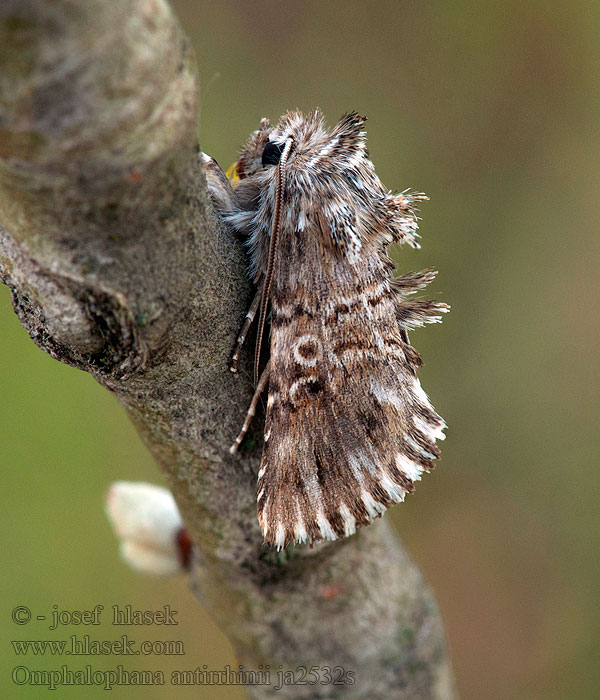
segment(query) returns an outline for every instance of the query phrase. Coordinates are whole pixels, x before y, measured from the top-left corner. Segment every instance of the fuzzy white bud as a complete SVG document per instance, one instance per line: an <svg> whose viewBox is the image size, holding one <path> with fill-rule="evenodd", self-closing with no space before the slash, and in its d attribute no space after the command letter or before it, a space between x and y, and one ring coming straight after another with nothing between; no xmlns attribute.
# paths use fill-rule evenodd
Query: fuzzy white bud
<svg viewBox="0 0 600 700"><path fill-rule="evenodd" d="M189 541L178 509L172 494L166 489L149 483L120 481L112 484L106 495L106 511L117 536L120 540L120 552L123 559L133 568L144 573L165 576L181 573L185 570L189 553Z"/></svg>

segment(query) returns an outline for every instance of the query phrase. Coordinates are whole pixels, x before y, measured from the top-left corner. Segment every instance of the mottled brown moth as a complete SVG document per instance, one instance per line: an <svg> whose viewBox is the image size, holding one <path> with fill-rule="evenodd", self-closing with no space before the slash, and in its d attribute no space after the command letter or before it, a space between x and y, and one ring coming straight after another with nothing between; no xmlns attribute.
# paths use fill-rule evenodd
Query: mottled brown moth
<svg viewBox="0 0 600 700"><path fill-rule="evenodd" d="M415 374L421 359L408 340L408 329L439 320L448 307L442 303L411 298L436 275L429 270L393 278L393 264L386 252L390 243L406 243L417 248L417 204L427 197L419 193L392 194L378 179L365 147L364 118L351 112L328 131L319 109L307 116L296 111L285 114L275 127L265 118L244 146L235 168L240 179L231 184L213 158L204 157L211 198L222 217L246 241L256 293L239 337L230 368L235 372L242 345L253 319L259 316L254 365L256 391L240 436L231 449L235 451L247 430L262 391L268 386L263 452L258 479L258 517L266 543L275 547L352 535L358 526L366 525L414 489L414 484L440 454L434 440L444 438L445 423L432 407ZM260 374L261 348L270 309L270 353Z"/></svg>

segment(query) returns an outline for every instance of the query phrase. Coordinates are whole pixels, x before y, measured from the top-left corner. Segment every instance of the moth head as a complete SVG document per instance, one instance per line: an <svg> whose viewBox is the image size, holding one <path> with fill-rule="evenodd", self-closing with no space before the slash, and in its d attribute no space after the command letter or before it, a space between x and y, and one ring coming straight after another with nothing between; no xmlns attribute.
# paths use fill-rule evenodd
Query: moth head
<svg viewBox="0 0 600 700"><path fill-rule="evenodd" d="M366 119L353 112L342 117L330 131L326 126L323 114L318 108L313 111L306 116L298 111L289 112L282 116L279 122L269 133L270 150L283 147L288 138L292 138L293 144L288 161L288 168L309 173L330 172L344 170L347 166L346 160L351 157L355 163L368 162L365 140L366 134L362 127Z"/></svg>
<svg viewBox="0 0 600 700"><path fill-rule="evenodd" d="M322 112L317 109L307 115L295 110L284 114L276 126L272 126L267 118L262 119L257 130L252 133L243 148L236 165L236 172L241 180L269 171L278 164L287 139L291 137L293 141L288 167L300 170L307 167L313 170L321 168L343 170L347 168L349 158L355 166L362 162L369 163L365 140L366 134L363 128L366 119L353 112L342 117L331 131L327 130Z"/></svg>

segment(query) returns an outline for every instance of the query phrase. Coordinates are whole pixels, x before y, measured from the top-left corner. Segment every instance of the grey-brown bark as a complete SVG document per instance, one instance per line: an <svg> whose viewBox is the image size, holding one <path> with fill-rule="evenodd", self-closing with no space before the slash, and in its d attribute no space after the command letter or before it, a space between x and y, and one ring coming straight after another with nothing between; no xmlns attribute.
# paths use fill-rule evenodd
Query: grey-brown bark
<svg viewBox="0 0 600 700"><path fill-rule="evenodd" d="M197 79L193 52L163 0L4 0L0 12L0 277L11 289L15 311L35 342L55 358L89 372L123 404L167 477L195 546L194 583L199 597L231 639L239 661L247 668L268 664L285 668L339 666L354 674L353 685L285 686L276 693L270 686L248 686L248 697L410 699L455 697L439 612L419 573L383 520L347 540L277 555L263 546L255 511L255 484L260 449L232 458L227 450L240 425L252 391L249 381L228 372L228 358L250 293L241 246L221 227L207 202L196 134Z"/></svg>

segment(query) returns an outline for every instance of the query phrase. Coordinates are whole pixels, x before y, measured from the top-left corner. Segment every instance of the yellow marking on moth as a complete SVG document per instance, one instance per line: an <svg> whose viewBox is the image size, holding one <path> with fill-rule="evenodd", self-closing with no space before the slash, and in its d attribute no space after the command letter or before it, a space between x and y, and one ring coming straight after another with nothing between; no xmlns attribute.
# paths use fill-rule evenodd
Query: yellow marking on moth
<svg viewBox="0 0 600 700"><path fill-rule="evenodd" d="M226 174L231 183L234 183L240 181L240 179L237 168L237 160L227 169Z"/></svg>

